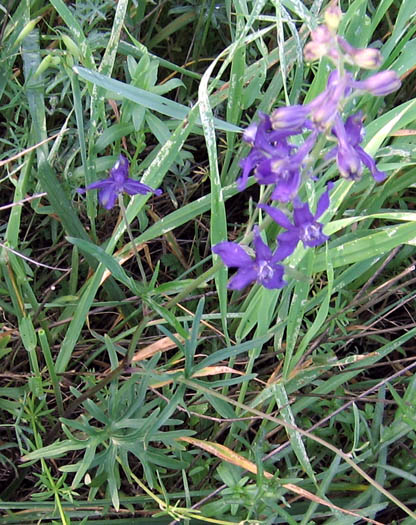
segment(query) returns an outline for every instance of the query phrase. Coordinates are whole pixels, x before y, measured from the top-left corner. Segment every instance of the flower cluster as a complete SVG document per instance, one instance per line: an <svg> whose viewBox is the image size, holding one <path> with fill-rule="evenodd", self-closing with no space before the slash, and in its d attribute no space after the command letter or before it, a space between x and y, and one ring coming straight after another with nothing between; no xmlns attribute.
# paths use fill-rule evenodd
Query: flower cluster
<svg viewBox="0 0 416 525"><path fill-rule="evenodd" d="M252 146L250 153L241 162L242 173L236 183L241 192L245 189L249 178L252 174L259 185L272 185L271 199L287 205L291 203L293 210L293 222L277 207L264 204L259 205L278 225L286 230L277 236L277 246L274 253L262 242L258 228L254 233L255 259L251 258L242 246L229 242L222 242L213 247L213 252L221 257L226 266L238 268L237 274L230 280L229 289L241 289L254 280L268 288L280 288L286 284L283 278L283 265L277 264L293 253L299 241L306 247L314 247L326 242L328 238L323 232L323 225L318 220L330 204L329 194L332 182L320 198L314 215L311 211L308 204L300 201L297 195L305 179L317 180L317 174L334 158L341 177L352 180L361 179L364 168L368 169L376 182L382 182L387 175L378 169L374 160L361 146L364 137L363 114L358 112L344 119L343 110L348 99L361 93L369 93L375 96L384 96L400 88L400 79L394 71L384 71L374 74L363 80L357 80L347 68L352 65L367 69L377 69L382 63L380 51L372 48L357 49L336 33L342 14L334 1L325 12L325 23L311 32L311 40L305 47L304 53L307 62L327 56L336 67L329 75L325 90L309 103L278 108L269 115L259 113L259 122L251 124L243 133L243 140ZM303 143L298 140L292 141L294 136L304 137ZM326 143L331 145L324 156L323 151Z"/></svg>
<svg viewBox="0 0 416 525"><path fill-rule="evenodd" d="M115 205L118 195L124 192L130 195L153 193L159 196L163 191L159 189L156 190L145 184L130 178L129 177L129 163L126 157L120 154L119 158L114 166L112 167L108 178L95 182L89 185L84 189L80 188L77 191L82 194L88 190L95 189L99 189L99 201L102 206L107 209L111 209Z"/></svg>

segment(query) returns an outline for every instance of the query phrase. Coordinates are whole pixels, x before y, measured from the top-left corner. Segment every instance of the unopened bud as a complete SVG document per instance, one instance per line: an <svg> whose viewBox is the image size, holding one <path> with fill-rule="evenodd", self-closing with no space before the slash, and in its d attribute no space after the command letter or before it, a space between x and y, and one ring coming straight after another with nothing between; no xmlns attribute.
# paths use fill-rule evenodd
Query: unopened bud
<svg viewBox="0 0 416 525"><path fill-rule="evenodd" d="M309 108L301 105L294 105L292 106L282 107L277 109L272 113L270 118L273 130L284 129L297 129L303 126L310 110Z"/></svg>
<svg viewBox="0 0 416 525"><path fill-rule="evenodd" d="M339 7L337 1L334 1L325 11L324 16L325 22L328 28L334 32L336 32L342 17L342 12Z"/></svg>
<svg viewBox="0 0 416 525"><path fill-rule="evenodd" d="M60 64L61 60L59 56L55 55L49 54L42 60L35 72L33 76L35 78L43 74L44 71L51 67L56 67Z"/></svg>
<svg viewBox="0 0 416 525"><path fill-rule="evenodd" d="M76 60L80 61L81 57L81 54L79 48L71 38L65 34L62 34L61 37L68 51Z"/></svg>
<svg viewBox="0 0 416 525"><path fill-rule="evenodd" d="M12 49L16 48L29 34L35 27L38 22L43 18L39 16L39 17L29 21L20 32L12 46Z"/></svg>
<svg viewBox="0 0 416 525"><path fill-rule="evenodd" d="M390 70L386 70L379 73L374 74L364 81L354 82L352 86L353 87L367 91L376 96L383 96L391 93L399 89L401 85L401 81L399 77L395 71Z"/></svg>
<svg viewBox="0 0 416 525"><path fill-rule="evenodd" d="M333 36L326 25L320 25L315 29L311 31L311 40L314 42L325 44L329 44L333 38Z"/></svg>
<svg viewBox="0 0 416 525"><path fill-rule="evenodd" d="M380 52L376 49L370 48L365 48L363 49L357 49L352 58L355 64L360 67L364 69L376 69L381 66L382 60L382 56Z"/></svg>
<svg viewBox="0 0 416 525"><path fill-rule="evenodd" d="M379 67L382 62L382 58L381 54L377 49L371 48L357 48L349 44L345 39L341 37L337 37L338 44L344 52L345 52L350 63L352 63L364 69L375 69Z"/></svg>
<svg viewBox="0 0 416 525"><path fill-rule="evenodd" d="M306 62L310 62L321 59L322 57L327 55L328 51L328 45L312 41L307 44L304 49L304 57Z"/></svg>

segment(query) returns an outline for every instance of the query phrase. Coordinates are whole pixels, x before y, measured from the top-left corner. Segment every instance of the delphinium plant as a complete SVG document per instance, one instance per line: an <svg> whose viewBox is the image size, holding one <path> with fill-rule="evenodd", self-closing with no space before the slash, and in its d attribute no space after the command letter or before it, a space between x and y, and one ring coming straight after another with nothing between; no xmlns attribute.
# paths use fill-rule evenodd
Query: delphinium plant
<svg viewBox="0 0 416 525"><path fill-rule="evenodd" d="M301 201L299 196L307 182L320 187L334 160L336 164L336 175L331 177L335 181L337 177L355 181L361 180L366 167L376 182L383 182L388 175L377 168L375 160L361 146L365 133L363 122L365 117L361 111L352 112L354 103L361 94L369 93L374 96L385 96L397 90L402 82L395 71L383 71L369 75L363 80L359 80L360 72L354 74L349 70L350 66L366 70L379 69L382 63L381 52L373 48L356 48L336 33L343 15L336 1L325 12L325 22L311 32L311 40L305 47L304 53L306 62L327 58L334 68L329 75L325 90L308 103L278 108L269 115L260 113L258 122L254 122L244 131L243 138L252 148L248 156L241 161L242 174L237 182L240 191L244 191L250 175L254 176L257 184L266 186L265 199L273 201L273 205L262 202L257 206L266 212L276 224L286 230L277 236L277 245L273 251L262 241L258 227L245 238L254 237L254 260L241 245L225 241L213 246L213 252L221 257L226 266L239 269L229 283L229 289L242 289L254 281L270 289L279 289L288 283L283 279L284 267L281 263L291 255L301 240L305 248L313 248L323 244L330 239L323 232L323 224L318 220L330 205L330 192L334 182L328 182L328 189L324 190L316 206L316 212L312 214L308 202Z"/></svg>
<svg viewBox="0 0 416 525"><path fill-rule="evenodd" d="M416 100L405 102L406 86L396 95L401 80L415 68L414 0L342 1L343 16L336 1L250 0L171 0L160 2L89 0L7 1L1 6L0 55L0 169L4 169L0 274L0 307L2 312L0 395L0 523L79 523L149 523L154 516L164 525L179 523L330 525L338 523L390 523L405 516L413 523L415 463L413 341L416 333L412 309L414 236L414 148L402 127L415 127ZM235 270L227 286L227 267Z"/></svg>

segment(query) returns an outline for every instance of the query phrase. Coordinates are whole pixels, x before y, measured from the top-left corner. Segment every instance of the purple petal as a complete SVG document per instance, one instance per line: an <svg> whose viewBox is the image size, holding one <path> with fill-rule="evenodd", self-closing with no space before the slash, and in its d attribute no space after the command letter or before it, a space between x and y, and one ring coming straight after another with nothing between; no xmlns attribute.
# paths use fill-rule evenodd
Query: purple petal
<svg viewBox="0 0 416 525"><path fill-rule="evenodd" d="M332 127L332 133L337 137L338 141L338 148L341 147L347 148L349 144L347 133L346 131L344 122L342 120L339 115L335 118L333 129Z"/></svg>
<svg viewBox="0 0 416 525"><path fill-rule="evenodd" d="M300 166L305 158L311 150L315 144L317 136L317 135L316 131L313 131L299 148L297 152L290 160L293 164L295 162Z"/></svg>
<svg viewBox="0 0 416 525"><path fill-rule="evenodd" d="M326 90L315 98L308 106L311 110L311 119L314 123L317 130L322 131L326 129L338 116L338 107L341 99L347 95L349 90L348 83L351 77L350 73L346 73L344 76L340 77L339 72L335 70L329 75Z"/></svg>
<svg viewBox="0 0 416 525"><path fill-rule="evenodd" d="M271 196L272 200L278 200L282 202L288 202L292 200L296 195L300 185L301 180L301 176L299 170L297 170L287 174L278 181L274 190Z"/></svg>
<svg viewBox="0 0 416 525"><path fill-rule="evenodd" d="M328 240L328 236L324 235L322 232L323 224L315 222L307 225L303 229L302 227L301 239L305 247L313 247L318 246L324 243Z"/></svg>
<svg viewBox="0 0 416 525"><path fill-rule="evenodd" d="M127 179L123 185L123 191L130 195L134 195L139 194L145 195L148 193L153 193L160 194L162 190L156 190L149 186L143 183L131 179Z"/></svg>
<svg viewBox="0 0 416 525"><path fill-rule="evenodd" d="M299 241L299 234L297 230L291 230L278 235L277 239L278 243L278 247L273 255L273 261L282 261L293 253Z"/></svg>
<svg viewBox="0 0 416 525"><path fill-rule="evenodd" d="M227 287L230 289L240 290L246 287L247 285L256 280L257 276L257 272L255 270L253 266L249 268L243 268L239 269L235 275L230 280Z"/></svg>
<svg viewBox="0 0 416 525"><path fill-rule="evenodd" d="M96 189L100 189L105 188L108 186L114 187L114 182L110 179L104 179L92 183L86 187L84 191L89 190Z"/></svg>
<svg viewBox="0 0 416 525"><path fill-rule="evenodd" d="M266 211L277 224L289 230L289 229L293 229L293 225L282 211L270 206L263 204L259 204L258 207Z"/></svg>
<svg viewBox="0 0 416 525"><path fill-rule="evenodd" d="M336 157L338 149L337 147L333 147L325 156L325 160L330 160Z"/></svg>
<svg viewBox="0 0 416 525"><path fill-rule="evenodd" d="M329 191L331 188L328 188L328 190L322 194L318 202L317 209L314 218L317 219L329 208L330 202L329 195ZM332 187L332 183L331 186Z"/></svg>
<svg viewBox="0 0 416 525"><path fill-rule="evenodd" d="M346 135L348 139L349 144L354 147L361 143L365 135L364 130L362 123L362 116L361 112L358 113L347 118L345 125L345 129Z"/></svg>
<svg viewBox="0 0 416 525"><path fill-rule="evenodd" d="M293 213L294 223L296 227L302 226L306 224L312 223L314 221L314 217L310 211L308 203L305 203L301 206L295 206L294 209Z"/></svg>
<svg viewBox="0 0 416 525"><path fill-rule="evenodd" d="M387 174L377 169L374 159L359 146L356 149L359 157L364 164L370 171L374 179L378 182L382 182L387 178Z"/></svg>
<svg viewBox="0 0 416 525"><path fill-rule="evenodd" d="M253 261L244 249L240 245L231 242L223 241L212 247L212 252L220 256L226 266L231 267L244 267L253 266Z"/></svg>
<svg viewBox="0 0 416 525"><path fill-rule="evenodd" d="M102 206L107 209L110 209L115 205L118 194L116 190L115 189L114 185L108 185L99 191L99 201Z"/></svg>
<svg viewBox="0 0 416 525"><path fill-rule="evenodd" d="M252 122L244 131L243 136L243 140L248 143L250 144L254 144L254 143L258 128L258 123L254 122Z"/></svg>
<svg viewBox="0 0 416 525"><path fill-rule="evenodd" d="M342 176L353 180L357 179L361 176L362 170L360 159L357 154L356 150L349 146L347 147L339 147L337 155L337 164Z"/></svg>
<svg viewBox="0 0 416 525"><path fill-rule="evenodd" d="M261 261L266 261L271 259L272 253L269 247L262 240L257 227L255 227L254 232L254 244L256 255L256 262L258 263Z"/></svg>
<svg viewBox="0 0 416 525"><path fill-rule="evenodd" d="M118 184L122 184L128 177L129 163L127 159L124 155L120 154L119 158L115 164L110 171L110 177Z"/></svg>
<svg viewBox="0 0 416 525"><path fill-rule="evenodd" d="M258 184L275 184L278 179L278 175L279 165L283 163L284 161L278 158L274 159L266 158L260 162L257 167L254 174L257 180Z"/></svg>
<svg viewBox="0 0 416 525"><path fill-rule="evenodd" d="M240 161L240 166L243 170L242 174L237 180L237 186L239 191L243 191L246 187L248 178L251 172L255 167L258 161L259 161L258 157L258 153L254 150L251 151L249 155Z"/></svg>
<svg viewBox="0 0 416 525"><path fill-rule="evenodd" d="M263 285L265 288L272 289L278 289L283 287L288 283L283 280L284 268L281 264L275 264L270 267L271 271L268 275L260 279L259 278L259 283Z"/></svg>

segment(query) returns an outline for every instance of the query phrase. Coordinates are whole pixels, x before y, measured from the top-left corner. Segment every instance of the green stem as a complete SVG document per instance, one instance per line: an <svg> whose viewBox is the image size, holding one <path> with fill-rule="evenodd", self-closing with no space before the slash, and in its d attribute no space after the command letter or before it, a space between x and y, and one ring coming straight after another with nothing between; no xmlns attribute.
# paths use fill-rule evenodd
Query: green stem
<svg viewBox="0 0 416 525"><path fill-rule="evenodd" d="M125 223L126 229L128 233L130 241L132 245L134 254L136 258L142 279L143 284L146 285L147 283L146 275L136 246L135 241L133 237L129 222L128 222L122 194L119 194L118 201L122 216Z"/></svg>
<svg viewBox="0 0 416 525"><path fill-rule="evenodd" d="M175 305L185 297L186 297L195 289L215 275L215 274L222 266L221 260L218 260L212 267L195 279L188 285L175 297L166 303L165 308L170 308Z"/></svg>

